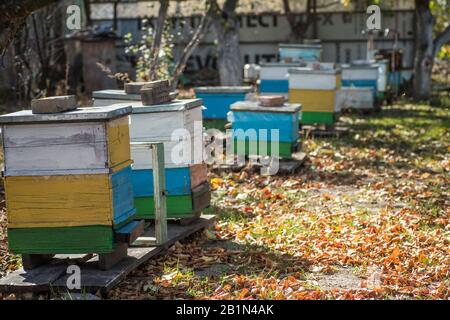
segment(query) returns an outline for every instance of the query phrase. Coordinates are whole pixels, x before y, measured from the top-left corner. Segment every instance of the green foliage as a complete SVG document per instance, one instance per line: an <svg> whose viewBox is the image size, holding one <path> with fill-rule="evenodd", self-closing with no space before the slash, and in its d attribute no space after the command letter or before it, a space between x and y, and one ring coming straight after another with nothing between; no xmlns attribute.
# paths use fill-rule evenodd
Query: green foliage
<svg viewBox="0 0 450 320"><path fill-rule="evenodd" d="M130 33L126 35L124 40L126 45L125 51L128 55L137 57L136 66L136 81L149 81L151 49L153 41L153 28L146 24L145 20L142 22L147 26L143 28L141 38L138 42L134 42L131 34ZM163 79L170 78L174 65L173 53L174 41L174 37L170 31L170 25L166 24L164 29L159 55L159 60L157 70L158 78Z"/></svg>

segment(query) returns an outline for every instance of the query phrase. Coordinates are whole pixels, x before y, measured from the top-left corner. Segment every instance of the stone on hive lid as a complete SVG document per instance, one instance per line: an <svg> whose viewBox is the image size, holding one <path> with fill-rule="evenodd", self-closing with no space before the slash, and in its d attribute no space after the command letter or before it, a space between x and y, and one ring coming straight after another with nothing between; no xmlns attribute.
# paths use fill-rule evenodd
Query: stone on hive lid
<svg viewBox="0 0 450 320"><path fill-rule="evenodd" d="M61 96L49 97L38 99L32 99L31 103L32 114L41 114L58 113L73 110L77 108L77 103L75 95L68 95L66 96Z"/></svg>
<svg viewBox="0 0 450 320"><path fill-rule="evenodd" d="M148 83L149 82L132 82L130 83L125 83L124 88L125 93L130 94L140 94L140 90L142 89L144 85Z"/></svg>
<svg viewBox="0 0 450 320"><path fill-rule="evenodd" d="M259 102L261 106L268 107L279 107L283 106L285 101L285 97L281 95L269 95L267 96L260 96L259 98Z"/></svg>
<svg viewBox="0 0 450 320"><path fill-rule="evenodd" d="M169 80L157 80L159 81L154 81L147 83L142 87L140 91L141 95L141 100L144 105L150 105L159 104L167 102L171 100L170 89L170 84Z"/></svg>

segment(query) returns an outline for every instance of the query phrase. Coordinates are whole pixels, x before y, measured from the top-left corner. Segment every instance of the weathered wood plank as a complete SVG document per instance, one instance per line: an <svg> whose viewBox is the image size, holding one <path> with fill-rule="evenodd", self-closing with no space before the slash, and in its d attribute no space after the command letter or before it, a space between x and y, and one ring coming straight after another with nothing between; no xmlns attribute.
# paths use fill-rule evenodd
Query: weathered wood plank
<svg viewBox="0 0 450 320"><path fill-rule="evenodd" d="M209 183L203 183L192 190L193 196L192 198L193 202L192 206L194 212L199 212L209 206L211 201L211 192Z"/></svg>
<svg viewBox="0 0 450 320"><path fill-rule="evenodd" d="M3 133L4 137L5 157L5 165L6 173L17 171L32 171L101 169L105 169L107 161L106 136L105 127L103 123L73 123L16 125L4 126Z"/></svg>
<svg viewBox="0 0 450 320"><path fill-rule="evenodd" d="M35 268L41 265L48 263L53 258L53 254L22 254L22 261L23 269L27 271Z"/></svg>
<svg viewBox="0 0 450 320"><path fill-rule="evenodd" d="M161 143L152 145L153 153L152 152L153 169L154 200L155 208L155 233L157 244L161 245L167 241L167 215L166 192L166 186L164 164L165 160L164 155L164 145Z"/></svg>
<svg viewBox="0 0 450 320"><path fill-rule="evenodd" d="M48 227L59 227L101 225L112 225L113 213L111 198L111 188L109 175L79 175L15 177L5 177L5 187L7 194L7 203L9 224L9 228Z"/></svg>
<svg viewBox="0 0 450 320"><path fill-rule="evenodd" d="M0 279L0 292L9 293L13 292L15 293L38 292L49 291L51 283L61 277L67 271L67 266L58 264L59 265L46 264L48 265L41 266L32 270L26 271L22 269L17 270Z"/></svg>
<svg viewBox="0 0 450 320"><path fill-rule="evenodd" d="M128 256L108 270L104 271L98 270L97 265L98 257L95 257L86 264L81 266L81 281L82 289L74 291L93 292L101 291L104 295L113 287L117 284L131 272L149 259L161 253L166 248L172 245L176 242L210 225L214 222L214 216L210 215L204 215L193 223L187 226L182 226L178 224L169 224L168 229L168 240L163 246L154 246L154 242L146 247L142 246L138 247L133 244L128 250ZM52 288L66 290L67 275L64 275L52 283ZM154 238L155 232L154 224L146 230L143 236L148 239ZM137 244L140 238L137 239Z"/></svg>
<svg viewBox="0 0 450 320"><path fill-rule="evenodd" d="M113 252L104 254L99 254L98 257L98 266L100 270L108 270L110 269L116 264L122 260L127 256L128 243L123 243L123 242L117 244L115 249Z"/></svg>
<svg viewBox="0 0 450 320"><path fill-rule="evenodd" d="M176 242L212 224L214 220L214 215L204 215L193 223L187 226L182 226L178 224L169 224L168 229L168 241L163 246L137 247L134 245L128 249L128 256L113 266L110 270L104 271L98 269L98 256L94 257L87 262L80 265L81 269L81 284L82 288L77 291L88 292L96 292L99 290L103 293L107 292L130 272L149 259L162 252L167 247L172 245ZM48 291L50 287L54 290L59 289L67 292L67 279L69 275L66 275L67 263L43 265L26 273L21 269L13 272L0 280L0 292L37 292ZM143 237L150 238L154 237L155 231L154 226L150 226L145 232ZM69 255L75 257L79 257L79 255Z"/></svg>
<svg viewBox="0 0 450 320"><path fill-rule="evenodd" d="M115 231L114 236L115 240L118 242L123 242L129 244L131 244L144 232L145 222L144 220L141 220L137 221L133 221L131 222L127 225Z"/></svg>
<svg viewBox="0 0 450 320"><path fill-rule="evenodd" d="M215 215L201 215L194 223L184 226L179 224L173 223L168 223L168 241L163 246L171 246L176 242L212 224L215 219ZM151 225L145 231L142 236L137 239L136 242L131 245L132 248L135 247L153 246L156 245L148 242L154 239L155 233L155 226Z"/></svg>
<svg viewBox="0 0 450 320"><path fill-rule="evenodd" d="M201 163L197 164L189 165L190 175L191 189L193 189L205 182L207 181L207 167L206 163Z"/></svg>
<svg viewBox="0 0 450 320"><path fill-rule="evenodd" d="M200 105L191 109L187 110L171 112L138 113L133 113L131 117L130 136L132 141L149 141L153 140L155 141L163 139L170 139L173 133L180 132L180 128L184 129L184 132L192 134L194 133L194 129L195 121L199 123L201 128L202 116L202 109ZM150 122L152 125L148 126Z"/></svg>

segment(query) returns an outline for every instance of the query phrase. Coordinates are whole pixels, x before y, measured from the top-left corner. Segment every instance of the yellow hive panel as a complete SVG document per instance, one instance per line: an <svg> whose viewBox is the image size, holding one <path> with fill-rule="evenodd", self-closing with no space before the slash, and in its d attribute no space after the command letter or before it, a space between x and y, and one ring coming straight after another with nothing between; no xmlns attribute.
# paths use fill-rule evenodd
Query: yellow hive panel
<svg viewBox="0 0 450 320"><path fill-rule="evenodd" d="M96 225L106 225L111 226L113 222L112 193L109 176L105 174L95 175L72 175L50 176L5 176L6 201L8 213L8 227L13 228L46 227L62 227Z"/></svg>
<svg viewBox="0 0 450 320"><path fill-rule="evenodd" d="M342 76L343 75L339 74L336 76L336 88L339 89L341 88Z"/></svg>
<svg viewBox="0 0 450 320"><path fill-rule="evenodd" d="M293 89L289 89L289 103L302 103L302 111L317 112L335 112L335 102L336 90L311 90Z"/></svg>
<svg viewBox="0 0 450 320"><path fill-rule="evenodd" d="M129 121L128 116L108 122L107 126L108 142L109 165L113 172L115 172L127 166L131 163L130 144Z"/></svg>

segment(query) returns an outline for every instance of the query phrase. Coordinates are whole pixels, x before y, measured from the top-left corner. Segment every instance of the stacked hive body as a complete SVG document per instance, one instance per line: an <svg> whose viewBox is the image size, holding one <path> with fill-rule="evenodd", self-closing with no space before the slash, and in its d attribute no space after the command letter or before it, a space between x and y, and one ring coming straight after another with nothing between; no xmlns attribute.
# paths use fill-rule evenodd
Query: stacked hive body
<svg viewBox="0 0 450 320"><path fill-rule="evenodd" d="M370 110L374 108L374 98L372 89L367 87L342 87L338 92L338 101L339 109L342 110L354 109L357 110Z"/></svg>
<svg viewBox="0 0 450 320"><path fill-rule="evenodd" d="M284 62L313 62L322 61L322 46L319 44L279 44L279 50L280 60Z"/></svg>
<svg viewBox="0 0 450 320"><path fill-rule="evenodd" d="M132 107L111 106L99 108L88 108L56 114L32 114L31 109L1 116L5 162L5 179L6 201L8 213L8 235L9 247L12 252L24 254L87 253L106 253L115 250L114 232L129 225L135 216L132 185L129 134L129 116Z"/></svg>
<svg viewBox="0 0 450 320"><path fill-rule="evenodd" d="M135 204L138 216L143 218L150 219L154 218L154 200L152 160L150 151L133 146L133 142L164 142L164 148L166 187L167 195L167 218L184 218L193 216L208 206L210 202L210 191L208 182L206 165L203 160L202 119L202 102L199 98L189 100L174 100L166 104L145 106L139 101L130 102L133 109L131 117L130 134L132 144L131 148L133 185L135 197ZM140 96L128 94L117 90L107 90L92 93L95 99L94 105L99 105L113 101L118 102L140 100Z"/></svg>
<svg viewBox="0 0 450 320"><path fill-rule="evenodd" d="M341 72L337 69L321 69L317 70L310 68L295 68L289 70L289 102L302 104L301 124L318 124L333 125L337 119L339 114L338 90L341 88Z"/></svg>
<svg viewBox="0 0 450 320"><path fill-rule="evenodd" d="M195 91L196 97L202 99L206 109L203 112L204 124L206 128L212 128L223 129L227 122L227 114L230 110L230 105L238 101L242 101L246 100L246 95L254 90L249 86L244 87L198 87L194 89Z"/></svg>
<svg viewBox="0 0 450 320"><path fill-rule="evenodd" d="M380 60L376 62L379 66L378 72L379 71L377 83L377 87L378 91L377 97L378 101L382 102L385 98L386 93L387 89L388 73L389 66L388 65L388 60Z"/></svg>
<svg viewBox="0 0 450 320"><path fill-rule="evenodd" d="M286 97L288 96L289 83L288 78L289 73L287 72L291 68L300 67L303 65L299 63L267 63L261 64L260 75L260 90L261 95L282 95Z"/></svg>
<svg viewBox="0 0 450 320"><path fill-rule="evenodd" d="M371 88L374 98L377 96L378 89L379 67L377 64L373 64L369 62L360 62L349 65L342 65L342 87L366 87Z"/></svg>
<svg viewBox="0 0 450 320"><path fill-rule="evenodd" d="M231 112L230 116L233 132L234 147L235 153L242 155L277 156L285 158L291 158L292 154L297 150L299 143L299 131L298 133L300 105L296 104L285 104L281 106L265 107L254 101L235 102L231 107ZM263 143L267 140L267 144Z"/></svg>

